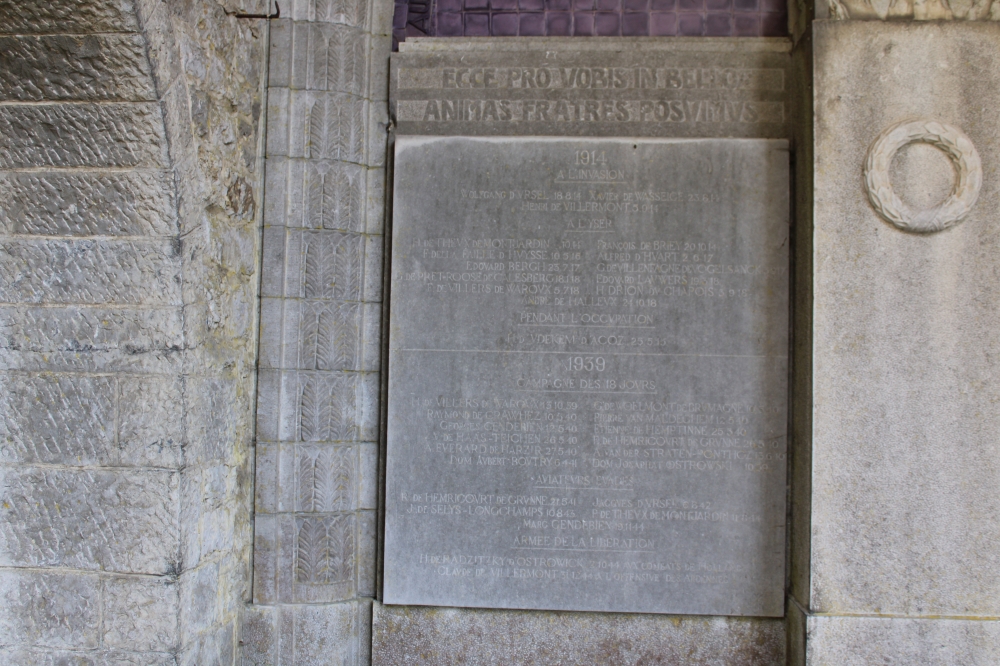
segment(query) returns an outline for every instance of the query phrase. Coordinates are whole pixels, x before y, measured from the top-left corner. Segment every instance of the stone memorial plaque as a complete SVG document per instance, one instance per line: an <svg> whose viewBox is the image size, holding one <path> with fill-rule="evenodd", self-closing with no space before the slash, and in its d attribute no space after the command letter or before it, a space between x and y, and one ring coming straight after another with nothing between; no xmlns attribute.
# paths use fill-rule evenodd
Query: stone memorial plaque
<svg viewBox="0 0 1000 666"><path fill-rule="evenodd" d="M507 608L773 616L783 614L786 458L789 201L788 149L785 140L732 140L401 137L396 142L389 352L384 603Z"/></svg>
<svg viewBox="0 0 1000 666"><path fill-rule="evenodd" d="M651 39L635 41L544 38L493 39L451 38L408 41L390 60L390 112L400 135L503 135L787 138L791 72L790 43L788 39Z"/></svg>

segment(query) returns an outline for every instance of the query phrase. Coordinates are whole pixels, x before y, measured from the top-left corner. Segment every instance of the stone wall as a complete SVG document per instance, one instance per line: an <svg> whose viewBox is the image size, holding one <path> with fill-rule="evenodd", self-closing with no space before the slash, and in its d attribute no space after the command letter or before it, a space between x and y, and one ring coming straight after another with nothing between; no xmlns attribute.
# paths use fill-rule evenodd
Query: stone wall
<svg viewBox="0 0 1000 666"><path fill-rule="evenodd" d="M267 145L257 453L253 607L247 613L244 664L367 664L370 652L371 600L376 594L379 406L387 125L388 56L391 49L391 0L296 0L272 23L268 96Z"/></svg>
<svg viewBox="0 0 1000 666"><path fill-rule="evenodd" d="M210 1L129 3L121 0L59 0L47 3L0 1L0 600L0 659L3 663L232 664L236 651L239 612L249 593L254 372L261 165L258 161L266 27L233 18L234 7Z"/></svg>

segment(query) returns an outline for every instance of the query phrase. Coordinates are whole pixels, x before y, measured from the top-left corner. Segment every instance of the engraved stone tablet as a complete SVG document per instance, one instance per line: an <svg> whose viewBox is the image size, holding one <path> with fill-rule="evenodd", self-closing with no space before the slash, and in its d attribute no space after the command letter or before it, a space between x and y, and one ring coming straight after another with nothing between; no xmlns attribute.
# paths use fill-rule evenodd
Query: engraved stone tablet
<svg viewBox="0 0 1000 666"><path fill-rule="evenodd" d="M603 39L517 38L424 39L407 44L391 58L390 85L390 113L400 134L443 135L517 135L784 138L788 132L790 67L790 41L779 39Z"/></svg>
<svg viewBox="0 0 1000 666"><path fill-rule="evenodd" d="M706 140L400 137L396 144L390 329L384 601L391 604L772 616L783 613L785 509L788 270L788 154L785 140Z"/></svg>

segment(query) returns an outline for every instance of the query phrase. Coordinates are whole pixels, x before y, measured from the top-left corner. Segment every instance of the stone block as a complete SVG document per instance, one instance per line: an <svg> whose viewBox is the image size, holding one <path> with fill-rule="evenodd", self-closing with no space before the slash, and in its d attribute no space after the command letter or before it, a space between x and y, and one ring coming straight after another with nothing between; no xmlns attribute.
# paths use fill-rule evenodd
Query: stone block
<svg viewBox="0 0 1000 666"><path fill-rule="evenodd" d="M275 442L280 439L280 426L282 406L282 372L263 368L258 371L257 390L257 437L259 441Z"/></svg>
<svg viewBox="0 0 1000 666"><path fill-rule="evenodd" d="M996 385L1000 344L995 332L1000 323L1000 274L997 269L1000 239L995 233L1000 205L1000 118L992 110L1000 105L1000 24L990 22L932 23L815 21L815 169L812 382L813 387L810 610L823 613L971 616L1000 616L1000 562L992 545L1000 541L1000 462L996 455L996 433L1000 428L1000 386ZM886 128L915 117L946 124L963 131L980 156L984 175L978 201L962 222L936 233L906 233L880 217L866 193L863 176L869 148ZM920 212L949 195L956 173L948 158L933 145L903 147L893 161L891 186L907 205Z"/></svg>
<svg viewBox="0 0 1000 666"><path fill-rule="evenodd" d="M261 296L281 297L285 295L286 257L286 231L284 227L265 227L263 231L263 246Z"/></svg>
<svg viewBox="0 0 1000 666"><path fill-rule="evenodd" d="M504 611L383 605L375 603L373 616L372 666L400 666L442 664L475 664L485 666L516 664L558 665L563 666L601 664L658 664L768 666L785 663L785 637L783 621L779 619L700 618L688 616L642 615L524 611Z"/></svg>
<svg viewBox="0 0 1000 666"><path fill-rule="evenodd" d="M108 648L146 652L166 652L176 649L178 641L178 612L179 606L178 585L175 579L165 578L110 577L103 581L103 600L104 606L101 635L102 645Z"/></svg>
<svg viewBox="0 0 1000 666"><path fill-rule="evenodd" d="M258 445L258 483L256 491L258 513L323 513L353 511L362 506L362 465L370 466L370 462L362 462L361 455L370 455L369 449L374 445L283 444L279 445Z"/></svg>
<svg viewBox="0 0 1000 666"><path fill-rule="evenodd" d="M287 126L290 138L287 147L287 156L317 160L333 160L366 165L367 136L366 129L369 112L369 103L362 98L341 93L329 93L291 90Z"/></svg>
<svg viewBox="0 0 1000 666"><path fill-rule="evenodd" d="M192 644L199 634L213 629L222 620L220 605L222 601L220 591L220 566L218 562L209 562L185 571L181 574L179 581L180 593L181 621L180 634L182 643L186 646Z"/></svg>
<svg viewBox="0 0 1000 666"><path fill-rule="evenodd" d="M9 303L41 304L103 304L108 303L159 306L180 305L180 243L159 241L95 240L32 240L8 239L0 244L0 299Z"/></svg>
<svg viewBox="0 0 1000 666"><path fill-rule="evenodd" d="M332 664L347 666L367 666L370 662L370 628L371 604L367 602L349 602L339 604L316 606L299 606L285 605L274 607L254 606L244 614L242 629L242 666L298 666L302 664L321 666Z"/></svg>
<svg viewBox="0 0 1000 666"><path fill-rule="evenodd" d="M89 575L0 570L0 601L4 610L0 615L0 646L31 646L57 648L93 649L99 646L101 607L100 581L97 575Z"/></svg>
<svg viewBox="0 0 1000 666"><path fill-rule="evenodd" d="M368 0L290 0L290 6L289 17L296 21L342 24L355 27L365 27L368 13Z"/></svg>
<svg viewBox="0 0 1000 666"><path fill-rule="evenodd" d="M268 86L276 88L290 88L291 80L293 32L293 21L282 18L270 21L270 40L268 78Z"/></svg>
<svg viewBox="0 0 1000 666"><path fill-rule="evenodd" d="M178 666L195 666L212 665L227 666L234 663L237 655L234 634L234 624L227 623L197 636L180 650L177 659Z"/></svg>
<svg viewBox="0 0 1000 666"><path fill-rule="evenodd" d="M240 446L248 443L249 431L245 426L251 410L250 397L242 394L243 388L237 380L227 377L189 377L184 388L188 402L186 412L188 440L184 453L185 465L189 466L225 464L231 461Z"/></svg>
<svg viewBox="0 0 1000 666"><path fill-rule="evenodd" d="M395 4L393 0L372 0L369 19L369 32L374 35L391 37L393 19ZM383 84L387 82L387 78L380 80L378 84Z"/></svg>
<svg viewBox="0 0 1000 666"><path fill-rule="evenodd" d="M389 122L389 111L387 105L381 102L370 102L369 107L369 116L367 126L367 132L368 142L366 152L366 164L375 167L384 167L387 159L387 145Z"/></svg>
<svg viewBox="0 0 1000 666"><path fill-rule="evenodd" d="M112 100L121 101L150 101L156 98L145 49L145 41L140 34L97 35L0 36L0 101Z"/></svg>
<svg viewBox="0 0 1000 666"><path fill-rule="evenodd" d="M371 372L376 372L381 368L382 354L381 340L382 326L382 303L366 303L363 308L362 329L361 327L363 345L360 369Z"/></svg>
<svg viewBox="0 0 1000 666"><path fill-rule="evenodd" d="M347 93L359 97L365 97L367 81L366 77L369 52L369 36L360 29L341 24L325 23L305 23L295 22L292 29L290 87L297 90L310 90Z"/></svg>
<svg viewBox="0 0 1000 666"><path fill-rule="evenodd" d="M286 226L313 229L340 230L360 233L365 230L365 217L367 198L367 176L365 168L348 162L317 160L304 161L295 159L289 163L287 189L288 197ZM275 194L281 194L284 188L280 188Z"/></svg>
<svg viewBox="0 0 1000 666"><path fill-rule="evenodd" d="M180 468L182 457L182 446L185 440L183 407L184 397L180 378L168 377L126 377L120 379L119 431L118 435L119 465Z"/></svg>
<svg viewBox="0 0 1000 666"><path fill-rule="evenodd" d="M287 88L269 87L267 101L267 137L266 154L268 158L275 156L291 156L290 148L291 118L290 119L291 90Z"/></svg>
<svg viewBox="0 0 1000 666"><path fill-rule="evenodd" d="M374 102L387 102L389 93L389 66L392 47L392 36L387 32L379 32L387 29L391 31L391 25L387 27L372 27L373 34L370 38L370 51L369 59L367 97ZM375 5L379 5L379 0L376 0Z"/></svg>
<svg viewBox="0 0 1000 666"><path fill-rule="evenodd" d="M358 508L374 510L378 510L379 466L379 452L378 445L374 443L360 444L360 471L358 483L358 491L359 503Z"/></svg>
<svg viewBox="0 0 1000 666"><path fill-rule="evenodd" d="M279 630L281 637L276 666L324 666L331 663L347 666L363 666L369 664L371 608L370 602L353 602L347 603L316 606L288 606L280 608Z"/></svg>
<svg viewBox="0 0 1000 666"><path fill-rule="evenodd" d="M283 339L284 321L283 311L286 300L278 298L262 298L260 309L260 345L258 363L260 368L280 368L285 350L288 345Z"/></svg>
<svg viewBox="0 0 1000 666"><path fill-rule="evenodd" d="M284 346L279 368L327 371L356 371L362 369L363 350L361 336L361 327L367 305L355 302L345 302L321 300L288 300L284 303Z"/></svg>
<svg viewBox="0 0 1000 666"><path fill-rule="evenodd" d="M240 627L240 652L237 662L238 666L275 666L279 665L278 656L278 651L280 644L280 638L277 626L279 611L278 607L251 605L244 610Z"/></svg>
<svg viewBox="0 0 1000 666"><path fill-rule="evenodd" d="M53 104L0 106L0 169L40 167L162 167L166 162L166 139L159 105L150 103L124 104Z"/></svg>
<svg viewBox="0 0 1000 666"><path fill-rule="evenodd" d="M16 375L0 375L0 460L6 463L42 463L72 465L114 465L119 461L116 440L117 381L112 377L71 375Z"/></svg>
<svg viewBox="0 0 1000 666"><path fill-rule="evenodd" d="M366 224L365 233L377 236L383 235L386 206L386 194L385 190L386 182L385 170L381 168L367 169L366 204Z"/></svg>
<svg viewBox="0 0 1000 666"><path fill-rule="evenodd" d="M135 471L73 470L44 468L0 469L0 566L61 567L128 573L166 574L176 571L179 536L176 508L179 501L177 474L163 471Z"/></svg>
<svg viewBox="0 0 1000 666"><path fill-rule="evenodd" d="M288 297L332 301L363 301L362 291L366 259L365 244L366 238L357 234L329 231L291 231L287 235L284 296Z"/></svg>
<svg viewBox="0 0 1000 666"><path fill-rule="evenodd" d="M366 236L364 252L364 288L361 299L371 303L378 303L382 301L384 276L383 272L384 236Z"/></svg>
<svg viewBox="0 0 1000 666"><path fill-rule="evenodd" d="M326 603L351 599L359 590L360 534L359 517L368 520L362 513L257 515L255 535L254 602L263 604ZM364 556L374 556L374 552L365 547Z"/></svg>
<svg viewBox="0 0 1000 666"><path fill-rule="evenodd" d="M166 171L94 172L59 173L55 172L0 173L0 231L11 234L34 234L46 236L170 236L178 233L171 175Z"/></svg>
<svg viewBox="0 0 1000 666"><path fill-rule="evenodd" d="M874 664L908 664L924 666L989 666L1000 663L1000 622L993 620L931 619L908 618L811 616L807 618L806 664L810 666L868 666Z"/></svg>
<svg viewBox="0 0 1000 666"><path fill-rule="evenodd" d="M181 348L183 341L179 308L155 308L145 309L66 306L62 307L0 306L0 348L16 353L32 352L46 354L67 352L79 357L104 352L133 357L151 352L176 352ZM53 358L52 363L47 369L58 369Z"/></svg>
<svg viewBox="0 0 1000 666"><path fill-rule="evenodd" d="M0 34L92 33L121 32L137 32L139 28L132 4L121 0L56 0L35 5L26 3L6 2L0 7Z"/></svg>
<svg viewBox="0 0 1000 666"><path fill-rule="evenodd" d="M286 158L279 156L272 156L267 159L265 169L265 191L263 219L265 227L299 226L300 225L287 223L289 205L288 190L290 175L290 163ZM295 176L300 176L300 172L296 172Z"/></svg>

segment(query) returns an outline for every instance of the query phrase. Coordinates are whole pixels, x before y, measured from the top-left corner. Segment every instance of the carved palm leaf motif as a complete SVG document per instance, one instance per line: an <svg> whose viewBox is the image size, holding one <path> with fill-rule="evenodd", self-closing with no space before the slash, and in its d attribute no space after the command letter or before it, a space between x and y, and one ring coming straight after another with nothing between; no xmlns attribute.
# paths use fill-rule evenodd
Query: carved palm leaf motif
<svg viewBox="0 0 1000 666"><path fill-rule="evenodd" d="M356 357L358 338L358 322L359 306L355 304L341 304L333 311L327 313L321 323L330 332L326 337L327 343L321 369L332 370L351 370L356 369Z"/></svg>
<svg viewBox="0 0 1000 666"><path fill-rule="evenodd" d="M311 376L303 384L300 401L300 437L302 441L352 441L357 427L355 419L356 401L356 382L351 375Z"/></svg>
<svg viewBox="0 0 1000 666"><path fill-rule="evenodd" d="M295 563L296 580L301 583L311 583L324 582L322 578L327 567L326 562L328 558L326 546L327 537L322 518L300 518L297 522L296 556Z"/></svg>
<svg viewBox="0 0 1000 666"><path fill-rule="evenodd" d="M342 300L359 300L360 294L362 237L345 237L335 248L335 273L333 289L335 298Z"/></svg>
<svg viewBox="0 0 1000 666"><path fill-rule="evenodd" d="M363 173L358 169L342 163L332 165L324 162L309 164L306 173L306 225L312 228L322 228L336 230L360 231L363 201Z"/></svg>
<svg viewBox="0 0 1000 666"><path fill-rule="evenodd" d="M347 0L316 0L315 20L322 22L345 23L356 26L363 25L366 15L367 3L352 3Z"/></svg>
<svg viewBox="0 0 1000 666"><path fill-rule="evenodd" d="M302 313L302 349L300 363L302 368L311 370L324 369L324 351L328 348L330 331L323 319L329 314L330 307L327 303L304 302Z"/></svg>
<svg viewBox="0 0 1000 666"><path fill-rule="evenodd" d="M300 449L298 487L299 502L297 510L311 512L330 512L351 510L354 506L352 500L354 480L354 450L349 447L339 447L333 448L325 446L320 449Z"/></svg>
<svg viewBox="0 0 1000 666"><path fill-rule="evenodd" d="M361 101L342 95L325 95L313 104L309 114L309 145L308 156L313 159L333 159L351 162L360 162L364 153L364 105Z"/></svg>
<svg viewBox="0 0 1000 666"><path fill-rule="evenodd" d="M330 165L324 161L316 163L309 163L306 170L306 226L313 228L328 228L328 221L336 214L337 204L336 193L330 185L329 175Z"/></svg>
<svg viewBox="0 0 1000 666"><path fill-rule="evenodd" d="M336 282L336 248L341 236L317 235L307 237L305 254L304 297L310 299L328 300L334 298L334 286Z"/></svg>
<svg viewBox="0 0 1000 666"><path fill-rule="evenodd" d="M339 582L350 581L353 577L355 548L354 539L354 515L347 514L333 517L327 527L327 557L326 568L327 582Z"/></svg>

